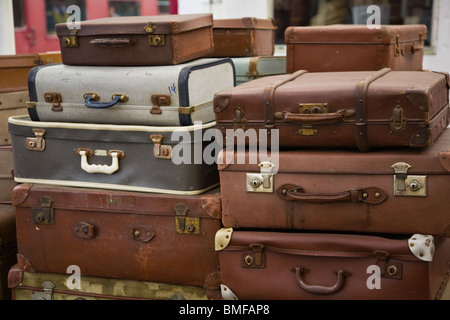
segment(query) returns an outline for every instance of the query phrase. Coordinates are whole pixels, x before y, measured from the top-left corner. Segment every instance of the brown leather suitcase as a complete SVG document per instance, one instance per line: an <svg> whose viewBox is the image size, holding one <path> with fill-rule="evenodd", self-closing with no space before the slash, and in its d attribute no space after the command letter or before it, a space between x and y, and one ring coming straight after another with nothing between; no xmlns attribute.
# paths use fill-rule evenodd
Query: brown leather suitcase
<svg viewBox="0 0 450 320"><path fill-rule="evenodd" d="M446 129L431 147L419 150L404 148L374 151L370 153L362 153L355 150L317 149L285 150L269 153L267 159L263 159L264 154L257 151L235 152L221 152L218 160L224 164L219 165L223 211L222 218L225 227L242 228L260 228L375 233L412 234L416 233L438 235L450 237L450 218L447 198L450 187L450 129Z"/></svg>
<svg viewBox="0 0 450 320"><path fill-rule="evenodd" d="M21 265L17 264L11 268L8 277L8 284L12 292L12 300L22 301L37 300L186 300L191 301L204 300L208 299L206 290L202 287L188 286L183 286L171 284L154 282L86 276L82 275L77 280L75 274L36 273L23 270Z"/></svg>
<svg viewBox="0 0 450 320"><path fill-rule="evenodd" d="M15 209L11 204L0 204L0 300L11 300L11 293L8 287L8 273L10 268L17 263L16 258L17 251L16 232Z"/></svg>
<svg viewBox="0 0 450 320"><path fill-rule="evenodd" d="M41 65L61 62L61 55L58 51L53 53L22 54L14 55L8 55L0 56L0 93L9 92L28 91L28 72L34 67Z"/></svg>
<svg viewBox="0 0 450 320"><path fill-rule="evenodd" d="M328 26L288 27L285 32L285 40L287 48L287 72L292 73L298 70L307 70L311 72L358 71L379 70L385 68L390 68L397 71L419 71L423 69L424 43L428 35L428 31L426 25L383 25L378 29L371 29L364 25L330 25Z"/></svg>
<svg viewBox="0 0 450 320"><path fill-rule="evenodd" d="M88 276L158 282L180 285L203 286L210 275L218 271L219 265L218 256L214 249L214 235L221 227L221 208L220 191L217 189L200 196L175 196L132 192L110 191L99 189L82 189L41 185L22 184L15 188L13 194L13 203L16 207L18 252L26 261L25 265L39 273L59 273L65 274L68 267L74 265L79 267L82 275Z"/></svg>
<svg viewBox="0 0 450 320"><path fill-rule="evenodd" d="M56 24L56 30L59 38L63 63L71 65L90 65L103 66L108 65L119 66L172 65L207 56L213 51L213 42L212 33L213 19L210 13L200 14L168 15L150 16L113 17L90 20L80 22L80 29L74 28L70 29L66 23Z"/></svg>
<svg viewBox="0 0 450 320"><path fill-rule="evenodd" d="M14 168L12 146L10 145L8 146L0 146L0 204L4 204L11 203L12 196L12 192L17 183L14 180Z"/></svg>
<svg viewBox="0 0 450 320"><path fill-rule="evenodd" d="M406 237L347 234L261 232L254 231L236 231L232 229L224 229L217 233L216 245L220 258L222 298L226 300L414 300L427 300L448 299L450 266L450 239L417 234Z"/></svg>
<svg viewBox="0 0 450 320"><path fill-rule="evenodd" d="M242 129L249 138L260 138L261 133L266 138L272 132L272 138L267 139L270 144L277 133L280 139L274 141L281 147L325 147L358 148L361 152L382 147L401 147L422 148L430 145L449 124L449 89L448 74L428 71L394 71L387 68L378 71L338 72L309 72L302 70L292 74L269 76L243 84L216 94L214 99L217 127L225 138L230 132L240 136L232 130Z"/></svg>
<svg viewBox="0 0 450 320"><path fill-rule="evenodd" d="M273 19L264 19L252 17L246 17L239 19L217 19L213 20L213 32L214 50L211 57L243 57L266 56L273 56L275 48L275 31L277 28Z"/></svg>

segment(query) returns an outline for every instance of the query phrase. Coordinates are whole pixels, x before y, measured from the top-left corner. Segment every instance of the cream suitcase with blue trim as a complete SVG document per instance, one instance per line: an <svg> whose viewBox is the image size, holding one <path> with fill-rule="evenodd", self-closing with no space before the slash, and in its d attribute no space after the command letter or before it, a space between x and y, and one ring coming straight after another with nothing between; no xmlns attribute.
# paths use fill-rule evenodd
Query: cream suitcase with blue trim
<svg viewBox="0 0 450 320"><path fill-rule="evenodd" d="M177 65L163 66L112 67L100 66L72 66L61 64L33 68L29 75L29 95L28 112L32 121L45 121L137 125L166 126L191 126L197 121L205 123L214 122L213 100L215 93L234 87L235 83L234 63L229 58L204 58Z"/></svg>

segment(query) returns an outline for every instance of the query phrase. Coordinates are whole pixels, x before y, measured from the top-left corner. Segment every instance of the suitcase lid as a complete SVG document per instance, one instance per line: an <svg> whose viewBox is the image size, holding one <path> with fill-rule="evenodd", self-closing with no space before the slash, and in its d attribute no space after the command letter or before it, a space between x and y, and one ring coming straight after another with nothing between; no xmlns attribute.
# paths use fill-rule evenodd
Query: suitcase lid
<svg viewBox="0 0 450 320"><path fill-rule="evenodd" d="M370 29L365 25L349 25L337 24L326 26L292 26L287 28L285 32L285 40L286 44L304 43L323 43L346 44L350 43L363 45L372 44L378 45L383 44L387 45L405 42L418 41L422 42L426 40L428 35L428 31L426 25L383 25L378 29Z"/></svg>
<svg viewBox="0 0 450 320"><path fill-rule="evenodd" d="M439 237L435 238L430 235L426 235L416 234L409 237L405 236L382 236L353 234L301 233L262 232L246 231L240 231L229 228L220 230L216 233L215 244L216 251L220 252L227 249L234 250L243 250L260 249L260 252L269 251L275 252L283 254L306 256L358 258L371 257L388 258L415 261L432 261L436 248L441 245L443 239Z"/></svg>
<svg viewBox="0 0 450 320"><path fill-rule="evenodd" d="M112 17L83 21L80 24L80 28L76 32L78 36L113 35L121 35L134 34L138 35L157 34L177 34L204 27L212 28L213 23L212 18L212 14L186 14L182 15L164 15L146 16ZM69 36L73 30L68 28L68 24L64 23L56 24L57 36Z"/></svg>
<svg viewBox="0 0 450 320"><path fill-rule="evenodd" d="M146 193L111 190L67 187L30 184L19 184L13 189L12 196L12 200L13 206L22 207L34 207L38 208L44 206L50 207L54 209L63 209L85 211L107 212L112 214L117 213L126 213L159 216L202 217L217 220L221 220L221 202L220 189L217 188L200 195L190 196ZM44 204L43 197L49 197L51 201Z"/></svg>
<svg viewBox="0 0 450 320"><path fill-rule="evenodd" d="M244 17L240 19L213 19L213 30L216 29L262 29L273 30L277 29L274 19L264 19L252 17Z"/></svg>
<svg viewBox="0 0 450 320"><path fill-rule="evenodd" d="M382 149L365 153L355 150L340 149L336 148L330 149L318 149L284 150L277 152L263 152L251 151L243 153L238 151L234 152L221 150L218 157L219 161L219 172L232 171L252 173L262 172L261 164L271 162L274 167L266 173L273 174L276 180L276 174L284 173L295 174L323 174L336 175L341 174L366 175L369 180L371 175L390 175L394 176L396 172L393 166L398 163L407 163L410 167L407 171L408 175L418 174L423 175L450 175L450 128L447 128L437 139L433 145L425 149L397 148Z"/></svg>

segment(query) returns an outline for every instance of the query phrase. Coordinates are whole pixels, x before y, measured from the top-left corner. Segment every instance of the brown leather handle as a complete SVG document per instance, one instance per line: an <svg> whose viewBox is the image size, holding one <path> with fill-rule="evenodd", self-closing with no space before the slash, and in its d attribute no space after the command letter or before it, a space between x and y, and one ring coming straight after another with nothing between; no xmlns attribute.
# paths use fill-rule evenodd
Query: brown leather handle
<svg viewBox="0 0 450 320"><path fill-rule="evenodd" d="M311 203L320 203L343 202L351 202L355 203L362 202L375 205L381 203L387 199L387 195L383 190L374 187L361 189L355 189L342 192L330 193L305 193L301 187L293 185L287 184L280 187L277 191L279 197L287 201L301 201Z"/></svg>
<svg viewBox="0 0 450 320"><path fill-rule="evenodd" d="M332 123L339 122L343 121L348 118L355 116L356 112L353 110L340 110L335 113L327 113L321 114L323 113L311 114L296 114L288 112L283 112L283 120L286 122L306 123L311 124Z"/></svg>
<svg viewBox="0 0 450 320"><path fill-rule="evenodd" d="M135 44L135 40L133 39L134 40L127 38L99 38L97 39L93 39L90 41L90 45L94 47L101 47L120 46L126 46Z"/></svg>
<svg viewBox="0 0 450 320"><path fill-rule="evenodd" d="M329 295L334 294L340 291L344 287L345 283L345 278L351 274L344 270L340 270L336 272L337 275L337 279L336 283L330 286L313 285L306 283L304 279L303 280L303 275L309 272L307 269L300 267L296 267L291 270L296 274L296 280L299 287L305 291L313 294L320 295Z"/></svg>

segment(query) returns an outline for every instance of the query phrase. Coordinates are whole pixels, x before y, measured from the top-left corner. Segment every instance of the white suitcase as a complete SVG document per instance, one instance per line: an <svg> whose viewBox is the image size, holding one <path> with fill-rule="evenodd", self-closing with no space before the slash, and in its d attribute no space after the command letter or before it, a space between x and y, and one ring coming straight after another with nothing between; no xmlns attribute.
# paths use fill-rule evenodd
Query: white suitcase
<svg viewBox="0 0 450 320"><path fill-rule="evenodd" d="M227 58L204 58L182 64L166 66L113 67L97 66L70 66L62 64L49 65L33 68L29 75L29 85L30 101L28 105L28 112L32 121L89 123L130 125L173 126L191 126L197 121L208 123L214 121L213 100L215 93L232 88L235 84L235 74L233 61Z"/></svg>
<svg viewBox="0 0 450 320"><path fill-rule="evenodd" d="M240 57L232 58L236 71L236 86L262 77L269 76L284 74L286 73L286 56L257 56L255 57Z"/></svg>

